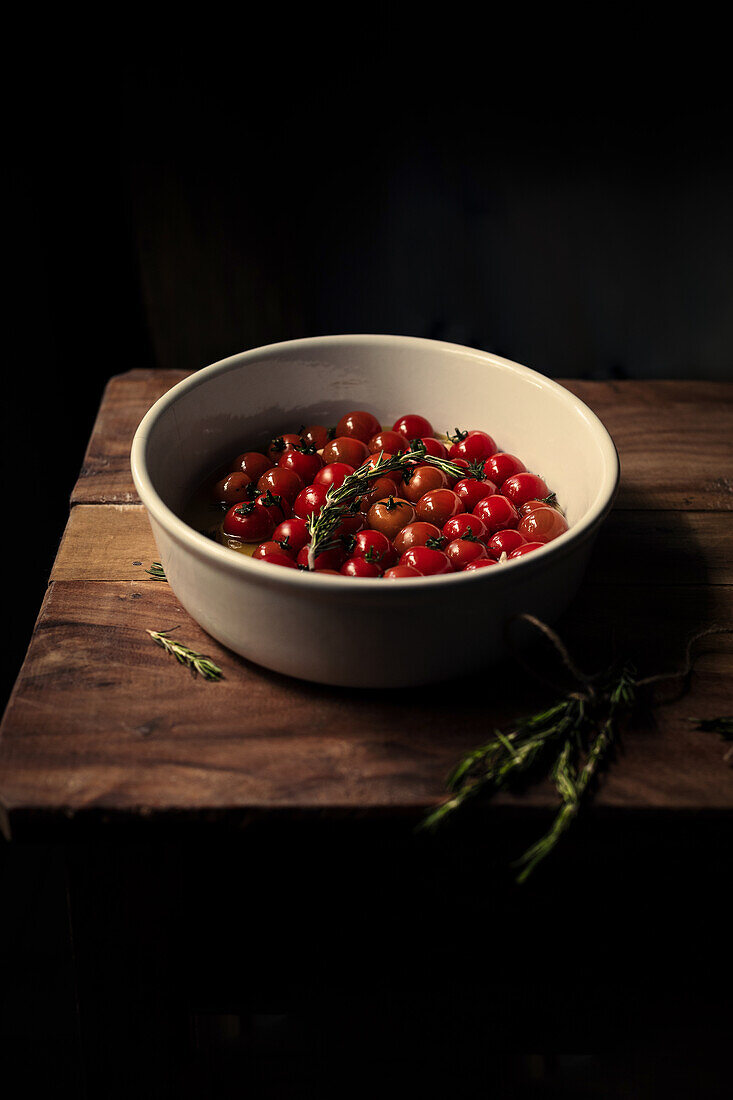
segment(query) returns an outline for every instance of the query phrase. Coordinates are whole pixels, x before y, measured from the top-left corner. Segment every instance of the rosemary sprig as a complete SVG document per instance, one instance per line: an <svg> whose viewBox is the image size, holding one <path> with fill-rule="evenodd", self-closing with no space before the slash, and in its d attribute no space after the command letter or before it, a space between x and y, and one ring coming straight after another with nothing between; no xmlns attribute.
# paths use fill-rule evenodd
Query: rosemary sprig
<svg viewBox="0 0 733 1100"><path fill-rule="evenodd" d="M152 579L166 581L167 579L165 572L161 563L157 561L153 561L150 569L146 569L145 572L149 574Z"/></svg>
<svg viewBox="0 0 733 1100"><path fill-rule="evenodd" d="M190 669L192 676L200 675L205 679L211 681L217 681L223 678L223 671L206 656L198 653L181 643L171 640L168 636L172 630L158 631L147 630L153 641L179 662Z"/></svg>
<svg viewBox="0 0 733 1100"><path fill-rule="evenodd" d="M334 546L336 533L343 517L350 514L352 505L369 492L371 482L391 472L408 470L416 463L433 465L451 477L458 478L464 473L463 469L448 461L428 454L424 444L419 440L411 445L411 450L396 456L386 457L383 451L373 463L374 455L344 480L338 488L333 486L329 489L322 510L309 518L308 527L311 537L308 553L308 568L312 571L317 555Z"/></svg>

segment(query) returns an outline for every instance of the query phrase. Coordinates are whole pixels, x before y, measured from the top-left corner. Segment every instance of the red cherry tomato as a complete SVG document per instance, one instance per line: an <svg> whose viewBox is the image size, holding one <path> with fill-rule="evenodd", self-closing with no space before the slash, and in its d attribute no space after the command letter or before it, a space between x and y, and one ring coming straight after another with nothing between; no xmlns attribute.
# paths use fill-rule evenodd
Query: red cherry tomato
<svg viewBox="0 0 733 1100"><path fill-rule="evenodd" d="M283 521L290 518L292 514L292 510L288 501L281 497L274 495L268 491L260 494L256 497L254 502L256 507L266 512L271 518L273 528Z"/></svg>
<svg viewBox="0 0 733 1100"><path fill-rule="evenodd" d="M412 521L415 515L415 509L411 503L401 498L390 495L387 499L381 500L372 505L367 516L367 522L372 529L380 531L390 539L394 539L400 530Z"/></svg>
<svg viewBox="0 0 733 1100"><path fill-rule="evenodd" d="M519 458L506 452L499 452L489 457L484 466L486 475L500 487L506 479L520 472L525 472L526 468Z"/></svg>
<svg viewBox="0 0 733 1100"><path fill-rule="evenodd" d="M462 571L474 571L489 566L498 564L493 558L487 557L485 558L477 559L467 564Z"/></svg>
<svg viewBox="0 0 733 1100"><path fill-rule="evenodd" d="M400 579L423 576L423 574L413 566L399 564L386 570L383 576L387 579Z"/></svg>
<svg viewBox="0 0 733 1100"><path fill-rule="evenodd" d="M528 541L547 543L553 540L568 530L567 522L560 512L548 506L543 506L537 508L520 520L518 529Z"/></svg>
<svg viewBox="0 0 733 1100"><path fill-rule="evenodd" d="M294 515L289 519L285 520L276 527L272 535L272 541L278 542L285 551L297 555L302 548L310 542L310 534L305 520Z"/></svg>
<svg viewBox="0 0 733 1100"><path fill-rule="evenodd" d="M425 576L451 573L452 569L449 559L443 551L430 548L426 546L415 546L403 553L398 564L412 566Z"/></svg>
<svg viewBox="0 0 733 1100"><path fill-rule="evenodd" d="M529 553L542 548L545 544L538 542L526 542L513 551L508 555L508 560L516 559Z"/></svg>
<svg viewBox="0 0 733 1100"><path fill-rule="evenodd" d="M215 484L212 494L215 500L230 504L238 503L247 499L252 499L252 491L255 487L250 477L239 470L226 475Z"/></svg>
<svg viewBox="0 0 733 1100"><path fill-rule="evenodd" d="M416 503L429 491L447 487L447 476L435 467L427 465L419 465L405 472L400 488L402 496L414 503Z"/></svg>
<svg viewBox="0 0 733 1100"><path fill-rule="evenodd" d="M416 438L429 437L433 437L434 434L432 426L428 420L421 416L416 414L408 414L399 418L393 425L393 430L400 433L409 440Z"/></svg>
<svg viewBox="0 0 733 1100"><path fill-rule="evenodd" d="M494 483L488 480L479 480L475 478L466 478L456 483L453 490L459 498L467 512L471 512L481 500L496 493L496 487Z"/></svg>
<svg viewBox="0 0 733 1100"><path fill-rule="evenodd" d="M426 453L432 456L445 459L447 456L447 449L441 441L433 437L428 436L415 439L410 441L411 445L420 442L425 446Z"/></svg>
<svg viewBox="0 0 733 1100"><path fill-rule="evenodd" d="M285 451L293 449L301 444L302 440L299 435L290 433L274 437L270 442L267 448L267 454L273 463L278 463L281 456Z"/></svg>
<svg viewBox="0 0 733 1100"><path fill-rule="evenodd" d="M506 497L517 507L530 500L539 499L549 496L549 490L543 479L537 475L526 472L521 472L506 479L502 486L502 494Z"/></svg>
<svg viewBox="0 0 733 1100"><path fill-rule="evenodd" d="M359 507L361 512L366 516L373 504L390 496L398 496L398 491L396 483L386 475L376 479L370 483L372 487L369 492L362 496L359 501Z"/></svg>
<svg viewBox="0 0 733 1100"><path fill-rule="evenodd" d="M529 500L518 507L518 513L521 519L522 518L539 508L548 507L555 507L546 500Z"/></svg>
<svg viewBox="0 0 733 1100"><path fill-rule="evenodd" d="M226 514L223 521L223 531L230 536L235 536L246 542L254 542L259 543L269 538L275 527L275 522L266 509L257 506L255 501L247 501L233 505Z"/></svg>
<svg viewBox="0 0 733 1100"><path fill-rule="evenodd" d="M318 572L328 570L333 570L338 571L346 556L345 551L340 546L320 552L316 557L314 564L314 570ZM298 552L296 560L298 565L308 567L308 546L305 546Z"/></svg>
<svg viewBox="0 0 733 1100"><path fill-rule="evenodd" d="M497 560L501 557L502 553L510 554L525 543L524 536L515 529L504 529L495 533L487 542L487 550L489 555L492 559Z"/></svg>
<svg viewBox="0 0 733 1100"><path fill-rule="evenodd" d="M454 571L459 571L465 568L470 562L488 557L485 545L478 541L462 539L455 539L447 545L444 551Z"/></svg>
<svg viewBox="0 0 733 1100"><path fill-rule="evenodd" d="M446 488L440 488L426 493L418 502L416 508L416 515L418 519L434 523L441 528L449 519L465 510L459 498L454 491Z"/></svg>
<svg viewBox="0 0 733 1100"><path fill-rule="evenodd" d="M363 411L353 411L346 414L341 418L336 426L335 433L336 437L346 437L355 438L366 443L381 430L381 425L373 414Z"/></svg>
<svg viewBox="0 0 733 1100"><path fill-rule="evenodd" d="M339 489L348 475L353 474L355 468L345 463L330 463L319 470L316 474L313 480L313 484L322 485L329 489L332 486Z"/></svg>
<svg viewBox="0 0 733 1100"><path fill-rule="evenodd" d="M391 452L381 451L380 452L370 455L366 463L367 466L374 469L395 457ZM393 471L387 471L383 476L389 478L397 485L402 481L402 474L400 470Z"/></svg>
<svg viewBox="0 0 733 1100"><path fill-rule="evenodd" d="M496 494L480 500L473 510L473 514L483 521L487 529L491 533L507 528L513 528L517 526L519 517L515 507L505 496Z"/></svg>
<svg viewBox="0 0 733 1100"><path fill-rule="evenodd" d="M317 450L323 449L326 445L331 437L331 430L323 425L311 425L304 428L301 432L301 438L308 444L313 444Z"/></svg>
<svg viewBox="0 0 733 1100"><path fill-rule="evenodd" d="M463 538L469 534L482 541L488 538L489 532L484 522L474 514L462 513L446 521L441 534L449 541Z"/></svg>
<svg viewBox="0 0 733 1100"><path fill-rule="evenodd" d="M269 541L260 544L251 556L255 559L269 562L278 565L292 568L296 568L296 563L294 557L283 550L277 542L273 541Z"/></svg>
<svg viewBox="0 0 733 1100"><path fill-rule="evenodd" d="M292 505L295 499L304 486L302 479L293 471L277 466L265 472L260 478L257 484L257 488L261 494L269 491L274 495L279 495L285 499Z"/></svg>
<svg viewBox="0 0 733 1100"><path fill-rule="evenodd" d="M313 483L303 489L298 495L293 506L293 510L296 516L306 520L312 515L320 513L325 503L328 490L326 486Z"/></svg>
<svg viewBox="0 0 733 1100"><path fill-rule="evenodd" d="M278 465L297 474L303 481L305 485L311 484L315 476L325 463L318 453L293 449L285 451L281 456Z"/></svg>
<svg viewBox="0 0 733 1100"><path fill-rule="evenodd" d="M377 561L371 561L364 557L352 557L343 563L340 570L341 574L347 576L374 578L382 576L382 568Z"/></svg>
<svg viewBox="0 0 733 1100"><path fill-rule="evenodd" d="M269 458L258 452L251 451L240 454L233 462L233 469L239 470L248 475L253 482L257 482L263 473L275 465Z"/></svg>
<svg viewBox="0 0 733 1100"><path fill-rule="evenodd" d="M368 442L368 448L371 454L375 454L381 451L386 451L392 454L409 451L410 444L408 439L400 433L389 430L377 432Z"/></svg>
<svg viewBox="0 0 733 1100"><path fill-rule="evenodd" d="M356 470L368 459L369 453L366 443L354 438L340 436L330 441L325 447L322 454L324 465L337 462L348 464Z"/></svg>
<svg viewBox="0 0 733 1100"><path fill-rule="evenodd" d="M492 437L485 432L476 430L472 430L465 433L457 433L461 438L451 446L448 453L451 460L461 458L471 462L483 462L496 452L496 444Z"/></svg>
<svg viewBox="0 0 733 1100"><path fill-rule="evenodd" d="M344 515L334 533L334 537L354 535L366 527L366 515L358 510L351 514Z"/></svg>
<svg viewBox="0 0 733 1100"><path fill-rule="evenodd" d="M371 529L366 529L355 535L351 553L351 557L371 557L379 562L383 568L392 565L398 558L391 540L383 532Z"/></svg>
<svg viewBox="0 0 733 1100"><path fill-rule="evenodd" d="M424 546L430 540L441 540L441 531L435 524L422 521L415 521L404 527L394 538L394 548L400 555L415 546Z"/></svg>

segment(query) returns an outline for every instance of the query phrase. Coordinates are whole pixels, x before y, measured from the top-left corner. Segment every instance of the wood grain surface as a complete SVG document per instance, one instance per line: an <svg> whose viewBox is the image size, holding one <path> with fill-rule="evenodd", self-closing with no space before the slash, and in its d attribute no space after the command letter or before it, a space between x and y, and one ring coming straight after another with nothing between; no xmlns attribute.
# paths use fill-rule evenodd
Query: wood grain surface
<svg viewBox="0 0 733 1100"><path fill-rule="evenodd" d="M82 814L207 816L226 822L278 812L332 814L419 813L442 796L444 775L462 752L548 695L511 661L496 667L488 681L461 681L418 691L349 691L302 683L264 670L224 650L183 613L167 583L150 579L145 571L157 554L145 512L137 501L129 472L129 441L143 413L183 374L136 370L110 380L72 499L72 508L31 645L4 719L0 744L0 793L10 831L39 814L50 827ZM615 437L622 461L622 482L617 506L600 535L585 584L559 629L586 668L593 671L621 653L646 673L678 666L689 634L708 626L733 624L733 516L733 404L731 388L717 383L567 383L600 415ZM733 637L720 635L704 641L687 694L647 715L630 730L594 801L594 812L652 811L733 813L733 770L723 762L724 744L690 720L732 712ZM184 642L212 656L226 676L217 685L193 678L152 642L145 630L175 627ZM492 813L529 811L556 804L552 790L539 786L518 799L507 794L496 800Z"/></svg>

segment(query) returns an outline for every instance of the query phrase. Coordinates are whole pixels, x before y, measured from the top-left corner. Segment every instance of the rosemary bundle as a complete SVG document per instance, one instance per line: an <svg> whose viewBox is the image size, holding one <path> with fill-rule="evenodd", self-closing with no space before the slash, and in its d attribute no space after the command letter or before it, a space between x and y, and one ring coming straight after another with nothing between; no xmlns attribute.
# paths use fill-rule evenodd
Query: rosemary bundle
<svg viewBox="0 0 733 1100"><path fill-rule="evenodd" d="M714 628L703 631L689 640L684 667L677 672L638 679L632 665L615 666L596 677L588 677L579 670L555 632L532 615L517 616L538 629L549 639L578 683L580 689L570 693L546 710L522 719L508 733L497 730L488 742L465 756L448 776L447 787L451 796L423 819L421 828L434 829L479 795L489 795L534 778L550 777L560 798L560 805L548 830L515 861L516 881L521 884L551 852L576 818L593 780L607 761L618 735L620 720L633 710L641 688L653 683L686 677L692 670L692 647L699 638L712 634L731 632L731 628ZM732 737L733 719L710 719L699 726Z"/></svg>
<svg viewBox="0 0 733 1100"><path fill-rule="evenodd" d="M369 492L371 482L389 473L408 471L417 464L433 465L452 478L465 477L466 470L447 460L428 454L421 440L411 442L411 450L400 455L388 457L382 451L374 463L374 455L344 480L338 488L331 486L327 493L324 505L318 514L311 515L308 522L308 529L311 536L308 552L308 569L313 571L316 557L322 552L331 548L337 544L336 533L344 517L352 513L359 499Z"/></svg>

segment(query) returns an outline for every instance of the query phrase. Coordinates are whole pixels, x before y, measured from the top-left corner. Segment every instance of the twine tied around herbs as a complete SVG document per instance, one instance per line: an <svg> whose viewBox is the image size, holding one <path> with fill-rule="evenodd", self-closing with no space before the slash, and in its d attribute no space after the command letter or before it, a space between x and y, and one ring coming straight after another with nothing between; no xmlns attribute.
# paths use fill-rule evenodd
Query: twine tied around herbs
<svg viewBox="0 0 733 1100"><path fill-rule="evenodd" d="M463 757L446 779L450 797L427 815L420 827L432 830L481 793L487 795L516 784L519 779L551 777L562 802L548 830L514 862L517 883L525 882L537 865L547 857L576 818L582 802L617 741L619 720L633 712L642 689L664 682L688 680L694 666L694 648L702 638L733 632L731 627L711 627L696 633L688 641L681 669L640 678L630 663L615 665L591 677L580 669L556 631L534 616L523 612L507 622L506 637L514 657L534 678L558 691L557 685L529 665L512 644L509 632L512 624L522 620L537 630L549 641L578 688L562 695L555 705L518 721L512 730L504 732L496 729L490 741ZM695 720L700 728L709 728L733 740L733 718ZM723 758L728 761L733 755L733 748Z"/></svg>

